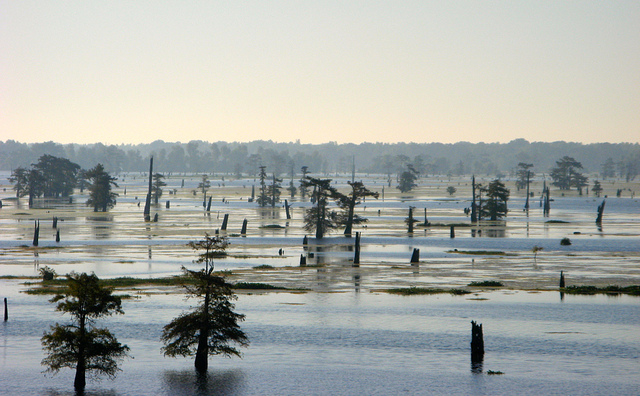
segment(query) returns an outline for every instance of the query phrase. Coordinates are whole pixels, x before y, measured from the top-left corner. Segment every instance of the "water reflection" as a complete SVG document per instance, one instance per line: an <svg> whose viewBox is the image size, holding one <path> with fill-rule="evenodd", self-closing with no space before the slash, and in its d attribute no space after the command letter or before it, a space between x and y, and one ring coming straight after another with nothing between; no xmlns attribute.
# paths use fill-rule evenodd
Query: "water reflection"
<svg viewBox="0 0 640 396"><path fill-rule="evenodd" d="M218 371L210 371L204 375L198 374L193 370L186 370L184 371L166 371L163 375L163 387L166 394L173 395L229 395L240 394L242 390L244 381L244 375L240 370Z"/></svg>

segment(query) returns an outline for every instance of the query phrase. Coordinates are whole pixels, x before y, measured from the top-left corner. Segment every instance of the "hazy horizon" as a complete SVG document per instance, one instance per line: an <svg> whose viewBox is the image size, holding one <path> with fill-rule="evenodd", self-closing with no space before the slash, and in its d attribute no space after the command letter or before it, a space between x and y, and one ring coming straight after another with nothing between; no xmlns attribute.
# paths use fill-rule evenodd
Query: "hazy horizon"
<svg viewBox="0 0 640 396"><path fill-rule="evenodd" d="M103 3L78 1L58 2L0 0L0 139L31 143L51 141L62 143L146 144L156 140L187 142L191 140L241 142L264 140L309 144L336 143L470 142L505 143L520 138L531 142L640 143L640 1L597 1L567 2L545 1L500 2L384 1L352 2L326 1L164 2L119 0Z"/></svg>

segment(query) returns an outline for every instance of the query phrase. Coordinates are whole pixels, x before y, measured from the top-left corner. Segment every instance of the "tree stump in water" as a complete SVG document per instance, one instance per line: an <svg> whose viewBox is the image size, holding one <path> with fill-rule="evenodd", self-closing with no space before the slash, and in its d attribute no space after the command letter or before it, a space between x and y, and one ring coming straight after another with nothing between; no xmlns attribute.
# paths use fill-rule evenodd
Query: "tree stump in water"
<svg viewBox="0 0 640 396"><path fill-rule="evenodd" d="M226 231L228 222L229 214L225 214L223 220L221 227L221 230Z"/></svg>
<svg viewBox="0 0 640 396"><path fill-rule="evenodd" d="M420 250L414 247L410 262L411 264L415 264L419 263L419 256Z"/></svg>
<svg viewBox="0 0 640 396"><path fill-rule="evenodd" d="M484 355L484 348L483 335L482 324L478 324L474 321L471 321L472 327L471 354L472 371L476 372L481 372Z"/></svg>

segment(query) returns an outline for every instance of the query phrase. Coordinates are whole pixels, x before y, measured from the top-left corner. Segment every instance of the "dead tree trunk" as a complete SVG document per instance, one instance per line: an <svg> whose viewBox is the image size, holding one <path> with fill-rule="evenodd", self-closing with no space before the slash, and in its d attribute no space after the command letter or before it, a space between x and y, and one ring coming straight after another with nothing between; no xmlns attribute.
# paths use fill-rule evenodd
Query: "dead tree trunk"
<svg viewBox="0 0 640 396"><path fill-rule="evenodd" d="M355 266L359 266L360 262L360 232L356 232L355 243L355 250L353 264Z"/></svg>
<svg viewBox="0 0 640 396"><path fill-rule="evenodd" d="M606 201L607 200L603 200L603 202L598 206L597 211L597 215L596 224L601 225L602 223L603 214Z"/></svg>
<svg viewBox="0 0 640 396"><path fill-rule="evenodd" d="M412 254L410 262L411 264L415 264L419 263L419 256L420 250L416 248L414 248Z"/></svg>
<svg viewBox="0 0 640 396"><path fill-rule="evenodd" d="M40 229L39 225L39 221L35 222L34 223L34 234L32 244L37 247L39 244L39 229Z"/></svg>
<svg viewBox="0 0 640 396"><path fill-rule="evenodd" d="M246 237L247 227L247 219L244 219L243 222L241 231L241 235L244 237Z"/></svg>
<svg viewBox="0 0 640 396"><path fill-rule="evenodd" d="M291 219L290 212L290 207L287 199L285 199L285 203L286 219L289 220Z"/></svg>
<svg viewBox="0 0 640 396"><path fill-rule="evenodd" d="M229 214L225 214L223 220L221 227L221 229L222 231L226 231L228 222Z"/></svg>
<svg viewBox="0 0 640 396"><path fill-rule="evenodd" d="M482 371L482 366L484 355L484 350L483 333L482 324L478 324L474 321L471 321L472 327L471 352L471 359L472 367L479 371Z"/></svg>
<svg viewBox="0 0 640 396"><path fill-rule="evenodd" d="M146 198L144 212L144 217L145 221L150 221L150 212L151 198L152 188L153 160L153 156L151 156L150 159L149 177L148 192Z"/></svg>

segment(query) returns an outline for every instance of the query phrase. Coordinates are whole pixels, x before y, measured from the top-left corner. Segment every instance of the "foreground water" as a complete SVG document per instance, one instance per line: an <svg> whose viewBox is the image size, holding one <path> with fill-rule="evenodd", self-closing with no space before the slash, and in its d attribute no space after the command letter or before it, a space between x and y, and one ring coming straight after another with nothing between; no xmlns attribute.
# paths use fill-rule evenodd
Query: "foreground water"
<svg viewBox="0 0 640 396"><path fill-rule="evenodd" d="M180 294L154 294L124 302L125 314L101 321L123 342L130 346L133 359L126 360L117 379L88 384L88 395L214 395L383 394L538 394L627 395L640 393L640 299L629 297L578 297L549 292L536 293L497 291L463 297L446 295L405 297L374 293L288 293L242 294L237 302L237 311L248 315L243 327L252 341L242 359L211 358L207 378L196 378L191 360L166 358L161 355L159 338L162 326L190 305ZM53 377L42 373L40 336L53 322L67 320L58 314L44 296L28 296L18 292L19 282L4 280L3 291L10 299L10 320L0 325L0 394L28 394L59 395L72 394L73 373L68 369ZM471 370L469 348L471 319L484 325L486 355L481 372ZM504 375L488 375L488 371L502 371Z"/></svg>
<svg viewBox="0 0 640 396"><path fill-rule="evenodd" d="M282 208L262 209L247 201L252 181L214 182L212 211L202 211L202 194L192 195L200 176L187 177L185 188L180 188L182 177L168 178L171 206L154 205L151 212L160 214L158 222L143 222L140 202L146 191L144 178L130 175L120 182L118 205L107 214L95 214L83 204L87 197L76 192L73 203L57 201L40 202L37 208L27 208L25 200L13 200L10 187L0 193L4 206L0 211L0 277L0 297L9 297L9 322L0 323L0 394L72 395L73 374L69 369L56 376L42 375L40 336L54 323L68 320L55 312L47 297L21 294L27 287L9 276L37 276L39 268L50 266L60 275L73 271L94 272L101 277L161 277L179 274L182 266L200 268L186 244L220 228L224 213L230 213L228 257L215 261L216 269L231 271L230 281L264 282L280 286L314 290L307 293L241 294L236 309L248 318L242 325L252 341L243 359L212 358L207 378L196 378L191 360L163 358L159 339L162 327L190 305L181 295L157 290L127 291L137 297L124 302L125 315L103 321L121 341L129 345L134 359L125 361L116 380L89 384L88 395L149 395L234 394L240 395L433 394L640 394L640 297L561 296L556 292L560 270L565 272L568 284L597 285L640 285L640 200L634 197L638 182L626 184L622 198L608 198L603 225L594 224L595 209L604 199L570 194L555 197L550 217L544 217L536 200L529 212L523 212L524 196L512 189L511 210L505 222L457 228L453 239L448 224L469 223L462 209L470 205L468 179L425 179L418 190L406 197L389 188L384 199L366 201L357 210L370 221L356 230L362 232L361 266L353 267L353 239L334 234L303 248L303 210L312 204L293 201L292 219L286 219ZM469 281L500 280L505 290L455 297L447 295L400 297L377 292L384 288L413 286L466 288ZM486 355L482 372L471 372L469 349L471 319L484 324ZM407 233L405 221L410 205L420 222L426 210L433 226ZM31 246L35 220L41 223L40 246ZM367 177L365 184L381 192L382 178ZM421 263L411 266L408 261L414 247L420 249ZM58 217L61 242L55 242L51 219ZM622 182L609 180L604 186L612 196ZM445 196L446 185L457 185L457 197ZM238 235L243 218L249 221L246 237ZM301 253L315 266L298 267ZM560 246L561 237L572 240L571 246ZM534 246L544 248L535 256L531 253ZM488 375L488 371L502 371L504 375ZM347 180L336 180L344 189ZM274 269L255 269L268 264ZM522 290L550 290L535 293Z"/></svg>

